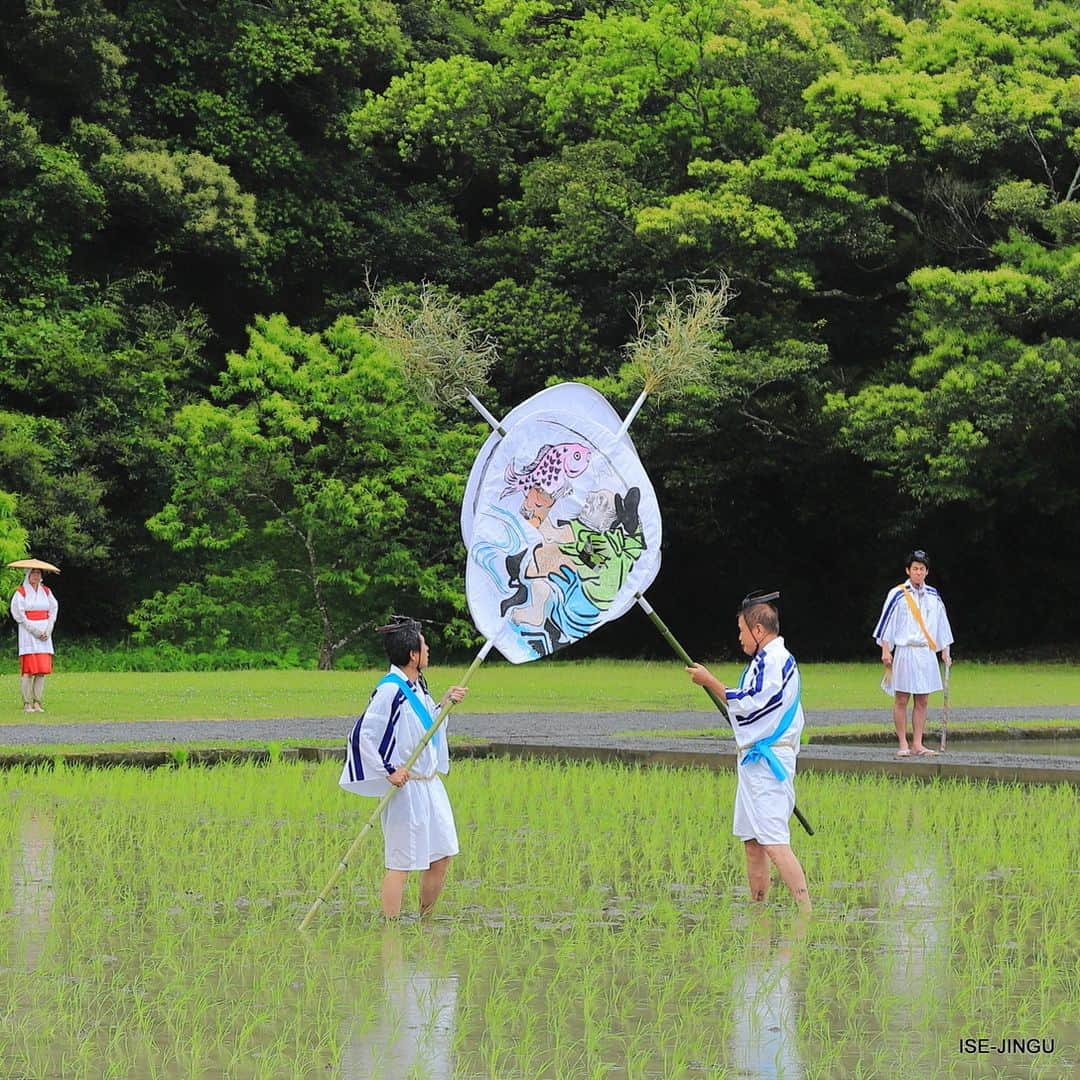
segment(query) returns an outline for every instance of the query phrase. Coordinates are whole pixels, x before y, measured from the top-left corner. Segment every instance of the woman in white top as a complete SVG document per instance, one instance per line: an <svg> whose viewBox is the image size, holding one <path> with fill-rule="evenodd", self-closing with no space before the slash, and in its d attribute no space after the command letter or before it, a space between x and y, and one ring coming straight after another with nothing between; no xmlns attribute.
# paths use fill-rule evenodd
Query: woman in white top
<svg viewBox="0 0 1080 1080"><path fill-rule="evenodd" d="M50 589L42 583L42 569L32 568L26 571L23 583L13 594L10 606L11 615L18 626L18 647L21 669L21 689L25 712L43 712L44 678L52 672L52 658L54 654L52 635L58 612L58 602Z"/></svg>

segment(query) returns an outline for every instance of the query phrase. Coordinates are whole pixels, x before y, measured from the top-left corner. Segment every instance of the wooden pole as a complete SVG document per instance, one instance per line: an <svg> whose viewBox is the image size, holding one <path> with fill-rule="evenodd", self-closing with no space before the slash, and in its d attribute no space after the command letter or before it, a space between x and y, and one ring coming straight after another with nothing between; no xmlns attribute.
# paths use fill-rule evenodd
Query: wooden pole
<svg viewBox="0 0 1080 1080"><path fill-rule="evenodd" d="M946 662L943 666L943 685L944 689L943 702L942 728L941 732L939 750L944 751L946 747L947 732L949 719L950 702L949 695L951 664Z"/></svg>

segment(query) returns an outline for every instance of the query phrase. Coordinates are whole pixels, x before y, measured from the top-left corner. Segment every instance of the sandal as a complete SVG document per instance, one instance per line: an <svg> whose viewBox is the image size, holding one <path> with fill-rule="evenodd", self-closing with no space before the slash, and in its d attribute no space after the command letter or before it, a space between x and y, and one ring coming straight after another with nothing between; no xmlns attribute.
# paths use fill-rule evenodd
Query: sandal
<svg viewBox="0 0 1080 1080"><path fill-rule="evenodd" d="M912 750L904 748L906 749L900 749L897 751L895 756L899 758L904 758L912 756Z"/></svg>

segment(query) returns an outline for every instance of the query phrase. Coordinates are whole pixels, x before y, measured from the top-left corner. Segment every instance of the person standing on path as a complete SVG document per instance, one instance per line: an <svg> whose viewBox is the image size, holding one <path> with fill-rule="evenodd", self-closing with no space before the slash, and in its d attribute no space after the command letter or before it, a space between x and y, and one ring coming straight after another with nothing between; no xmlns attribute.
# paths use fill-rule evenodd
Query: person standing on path
<svg viewBox="0 0 1080 1080"><path fill-rule="evenodd" d="M42 583L42 569L32 568L26 571L22 585L17 588L11 599L10 612L18 627L18 650L20 658L23 711L29 713L44 713L43 704L45 677L52 673L52 660L54 652L52 636L58 613L58 602L50 589Z"/></svg>
<svg viewBox="0 0 1080 1080"><path fill-rule="evenodd" d="M770 863L775 866L801 911L812 910L805 874L790 844L789 820L795 807L794 777L801 733L805 720L801 702L801 679L796 662L779 633L778 593L753 593L744 599L737 616L738 637L743 651L750 659L737 688L729 688L699 663L685 669L694 683L708 688L726 701L738 751L737 782L732 833L743 841L751 899L757 903L766 899L771 877Z"/></svg>
<svg viewBox="0 0 1080 1080"><path fill-rule="evenodd" d="M898 742L897 757L928 756L936 753L923 745L929 694L944 689L936 656L939 652L946 667L952 664L950 647L954 640L944 602L936 589L926 584L930 564L928 554L920 548L908 554L905 564L908 579L888 591L873 637L880 647L885 673L882 685L893 695L893 716ZM907 704L913 696L912 717L913 738L909 747L907 736Z"/></svg>

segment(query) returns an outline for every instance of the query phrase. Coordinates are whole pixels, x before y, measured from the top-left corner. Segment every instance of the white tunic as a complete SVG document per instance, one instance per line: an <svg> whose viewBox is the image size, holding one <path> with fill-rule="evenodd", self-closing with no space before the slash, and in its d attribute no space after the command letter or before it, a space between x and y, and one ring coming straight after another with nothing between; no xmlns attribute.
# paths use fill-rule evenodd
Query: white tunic
<svg viewBox="0 0 1080 1080"><path fill-rule="evenodd" d="M873 636L878 645L890 644L893 657L891 679L883 685L891 692L925 694L943 689L936 653L951 645L954 640L944 603L936 589L928 585L917 588L908 580L888 591ZM904 595L905 589L909 589L936 648L931 647Z"/></svg>
<svg viewBox="0 0 1080 1080"><path fill-rule="evenodd" d="M450 770L445 723L423 750L409 771L413 778L395 792L382 811L386 868L398 870L427 869L435 859L458 854L458 839L448 796L439 775ZM357 719L348 738L346 759L339 782L343 789L364 796L381 797L394 789L387 777L404 764L427 731L409 703L403 690L391 683L377 685L363 714ZM434 721L438 709L422 677L410 685ZM389 671L408 682L403 670L393 665Z"/></svg>
<svg viewBox="0 0 1080 1080"><path fill-rule="evenodd" d="M737 769L738 780L732 833L743 840L754 839L763 844L786 844L790 842L789 820L795 804L794 781L796 762L805 717L800 700L800 677L795 659L786 648L782 637L777 637L765 645L753 658L743 673L738 688L727 690L727 702L739 755ZM787 775L783 780L776 779L766 760L745 761L749 750L756 743L773 735L794 707L791 723L771 748Z"/></svg>
<svg viewBox="0 0 1080 1080"><path fill-rule="evenodd" d="M11 616L18 625L18 655L54 653L51 635L58 615L58 602L50 589L42 583L36 590L30 583L28 574L21 587L13 594L10 606ZM41 640L31 629L35 631L45 630L47 639Z"/></svg>

